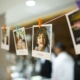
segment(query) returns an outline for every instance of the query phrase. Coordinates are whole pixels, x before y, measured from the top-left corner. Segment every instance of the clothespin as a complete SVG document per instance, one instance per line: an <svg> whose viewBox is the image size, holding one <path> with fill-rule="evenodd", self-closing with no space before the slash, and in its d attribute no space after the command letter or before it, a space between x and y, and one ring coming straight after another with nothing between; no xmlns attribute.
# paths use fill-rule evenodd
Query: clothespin
<svg viewBox="0 0 80 80"><path fill-rule="evenodd" d="M19 27L20 26L16 26L16 30L18 31Z"/></svg>
<svg viewBox="0 0 80 80"><path fill-rule="evenodd" d="M38 27L41 28L42 23L42 19L40 17L38 20Z"/></svg>
<svg viewBox="0 0 80 80"><path fill-rule="evenodd" d="M76 0L77 5L80 10L80 0Z"/></svg>
<svg viewBox="0 0 80 80"><path fill-rule="evenodd" d="M5 31L6 29L6 24L3 25L4 29Z"/></svg>

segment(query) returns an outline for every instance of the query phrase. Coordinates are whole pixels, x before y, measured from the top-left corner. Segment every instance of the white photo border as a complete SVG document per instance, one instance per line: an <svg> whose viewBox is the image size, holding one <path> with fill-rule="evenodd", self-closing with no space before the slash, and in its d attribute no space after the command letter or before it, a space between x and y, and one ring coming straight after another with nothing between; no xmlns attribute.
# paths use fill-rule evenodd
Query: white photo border
<svg viewBox="0 0 80 80"><path fill-rule="evenodd" d="M26 46L27 48L22 50L18 50L16 49L16 45L15 41L16 43L14 33L15 32L18 30L13 30L14 43L15 44L16 54L19 55L28 55L28 46L26 36L26 32L25 34L25 38ZM19 28L19 30L22 29L24 29L24 33L25 32L25 28L23 27L21 28Z"/></svg>
<svg viewBox="0 0 80 80"><path fill-rule="evenodd" d="M4 27L1 27L1 48L5 50L9 50L10 46L10 28L8 27L6 27L6 29L8 32L8 45L3 44L2 41L2 29L4 29Z"/></svg>
<svg viewBox="0 0 80 80"><path fill-rule="evenodd" d="M49 53L47 52L37 51L33 49L33 45L34 41L33 43L34 39L34 28L39 26L37 25L33 25L32 32L33 36L32 37L32 55L33 57L42 58L47 60L51 60L51 49L52 37L52 24L45 24L40 26L45 27L43 26L48 27L50 26L50 52Z"/></svg>
<svg viewBox="0 0 80 80"><path fill-rule="evenodd" d="M66 14L66 18L68 23L69 28L72 39L74 46L76 54L80 54L80 44L76 44L75 41L73 33L71 27L70 23L69 18L68 16L78 11L80 9L78 8Z"/></svg>

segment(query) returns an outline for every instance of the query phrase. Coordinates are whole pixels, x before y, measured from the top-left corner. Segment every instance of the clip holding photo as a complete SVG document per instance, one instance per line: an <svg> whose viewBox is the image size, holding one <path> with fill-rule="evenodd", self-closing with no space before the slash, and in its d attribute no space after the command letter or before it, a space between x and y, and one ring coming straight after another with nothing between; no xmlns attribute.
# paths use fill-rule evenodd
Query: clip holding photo
<svg viewBox="0 0 80 80"><path fill-rule="evenodd" d="M41 28L42 23L42 19L40 17L38 20L38 27Z"/></svg>
<svg viewBox="0 0 80 80"><path fill-rule="evenodd" d="M3 25L4 29L5 31L6 29L6 24Z"/></svg>
<svg viewBox="0 0 80 80"><path fill-rule="evenodd" d="M19 27L17 24L16 29L18 32Z"/></svg>

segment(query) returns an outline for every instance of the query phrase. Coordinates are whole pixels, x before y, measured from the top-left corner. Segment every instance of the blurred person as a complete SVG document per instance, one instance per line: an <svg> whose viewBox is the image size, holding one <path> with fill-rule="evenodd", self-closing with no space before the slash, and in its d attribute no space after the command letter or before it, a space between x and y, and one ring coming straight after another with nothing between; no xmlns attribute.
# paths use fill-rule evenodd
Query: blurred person
<svg viewBox="0 0 80 80"><path fill-rule="evenodd" d="M40 59L41 65L40 75L45 78L51 78L52 67L52 63L50 61L42 59Z"/></svg>
<svg viewBox="0 0 80 80"><path fill-rule="evenodd" d="M52 76L52 80L74 80L74 61L72 57L65 51L65 45L62 43L60 42L56 44L54 48L54 51L57 56L54 61L53 72Z"/></svg>
<svg viewBox="0 0 80 80"><path fill-rule="evenodd" d="M52 68L52 64L51 61L50 61L43 59L37 59L36 63L35 68L36 73L45 79L46 78L50 79L51 77Z"/></svg>

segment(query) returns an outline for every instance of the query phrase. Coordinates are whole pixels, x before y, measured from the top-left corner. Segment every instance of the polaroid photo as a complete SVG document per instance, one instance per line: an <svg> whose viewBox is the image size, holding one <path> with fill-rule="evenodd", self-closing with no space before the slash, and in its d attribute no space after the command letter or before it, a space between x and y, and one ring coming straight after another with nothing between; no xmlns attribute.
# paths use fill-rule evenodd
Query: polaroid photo
<svg viewBox="0 0 80 80"><path fill-rule="evenodd" d="M76 54L80 54L80 10L79 9L75 9L77 10L74 10L70 12L67 14L66 15L67 20L70 32L74 46Z"/></svg>
<svg viewBox="0 0 80 80"><path fill-rule="evenodd" d="M16 53L18 55L28 55L28 49L26 37L25 30L24 26L23 28L19 28L18 30L14 30L13 32L15 45Z"/></svg>
<svg viewBox="0 0 80 80"><path fill-rule="evenodd" d="M51 60L51 49L52 35L52 24L44 24L46 25L41 25L41 28L38 27L38 25L34 25L33 27L33 31L32 42L32 55L33 57L42 58L47 60Z"/></svg>
<svg viewBox="0 0 80 80"><path fill-rule="evenodd" d="M8 27L7 26L5 30L4 27L1 27L1 48L5 50L9 50L10 40L9 42L10 38L10 28Z"/></svg>

